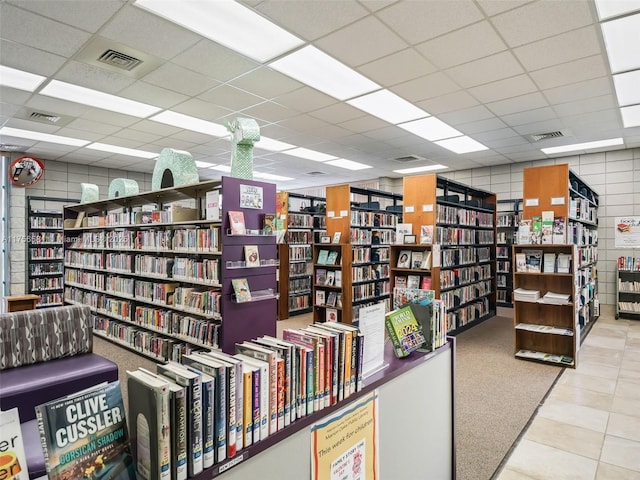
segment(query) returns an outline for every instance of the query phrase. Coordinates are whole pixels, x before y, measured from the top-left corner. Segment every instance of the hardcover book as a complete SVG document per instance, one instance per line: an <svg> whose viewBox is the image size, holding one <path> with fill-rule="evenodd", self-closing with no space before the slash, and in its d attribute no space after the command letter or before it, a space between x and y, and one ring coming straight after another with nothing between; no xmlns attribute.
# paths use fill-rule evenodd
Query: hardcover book
<svg viewBox="0 0 640 480"><path fill-rule="evenodd" d="M333 250L328 253L327 262L328 265L333 265L337 264L338 256L338 252L334 250Z"/></svg>
<svg viewBox="0 0 640 480"><path fill-rule="evenodd" d="M402 250L399 255L398 257L397 266L399 268L410 268L411 266L411 251L409 250Z"/></svg>
<svg viewBox="0 0 640 480"><path fill-rule="evenodd" d="M235 294L236 302L240 303L249 302L252 298L247 279L245 278L232 278L232 284Z"/></svg>
<svg viewBox="0 0 640 480"><path fill-rule="evenodd" d="M0 463L0 478L15 480L29 480L29 476L19 416L18 407L4 411L0 411L0 457L2 460Z"/></svg>
<svg viewBox="0 0 640 480"><path fill-rule="evenodd" d="M244 247L245 263L246 267L260 267L260 261L258 247L257 245L245 245Z"/></svg>
<svg viewBox="0 0 640 480"><path fill-rule="evenodd" d="M423 256L423 252L417 251L413 251L411 254L411 268L414 269L420 269L422 268Z"/></svg>
<svg viewBox="0 0 640 480"><path fill-rule="evenodd" d="M532 221L529 219L521 219L519 223L518 230L518 244L528 244L532 243L531 235L531 231Z"/></svg>
<svg viewBox="0 0 640 480"><path fill-rule="evenodd" d="M244 216L244 212L240 211L229 211L228 214L231 233L233 235L242 235L246 234L246 229Z"/></svg>
<svg viewBox="0 0 640 480"><path fill-rule="evenodd" d="M390 312L385 315L385 326L390 339L394 348L395 355L399 358L403 358L407 356L412 352L425 345L426 341L419 324L412 311L411 306L406 306Z"/></svg>
<svg viewBox="0 0 640 480"><path fill-rule="evenodd" d="M433 242L433 226L429 225L422 225L420 228L420 244L432 244Z"/></svg>
<svg viewBox="0 0 640 480"><path fill-rule="evenodd" d="M263 232L265 235L269 235L273 234L276 229L276 213L265 213L263 217Z"/></svg>
<svg viewBox="0 0 640 480"><path fill-rule="evenodd" d="M320 265L326 265L327 263L329 252L328 250L320 250L318 254L318 257L316 263Z"/></svg>
<svg viewBox="0 0 640 480"><path fill-rule="evenodd" d="M407 280L407 288L412 289L418 289L420 284L420 276L418 275L408 275Z"/></svg>
<svg viewBox="0 0 640 480"><path fill-rule="evenodd" d="M407 276L396 276L395 279L395 283L394 287L402 288L406 288L407 286Z"/></svg>
<svg viewBox="0 0 640 480"><path fill-rule="evenodd" d="M336 305L337 295L335 291L330 291L332 292L329 292L327 297L326 304L328 306L335 307Z"/></svg>
<svg viewBox="0 0 640 480"><path fill-rule="evenodd" d="M557 244L566 244L566 237L565 230L566 232L565 224L566 226L565 217L561 216L554 218L553 222L552 243Z"/></svg>
<svg viewBox="0 0 640 480"><path fill-rule="evenodd" d="M526 272L527 270L527 266L525 253L519 252L515 254L516 267L516 271L519 272Z"/></svg>
<svg viewBox="0 0 640 480"><path fill-rule="evenodd" d="M52 480L60 480L85 476L92 478L111 478L119 480L136 480L134 458L130 444L123 401L119 381L104 383L83 391L37 406L36 413L48 478ZM166 469L162 470L159 462L155 465L159 467L156 478L166 478L170 475L168 443L165 451L153 444L154 448L148 448L144 461L155 455L163 459L166 452ZM149 410L152 422L158 418L157 412ZM154 433L148 428L145 433L147 440ZM160 471L166 471L167 476L161 477ZM26 461L23 470L27 471ZM137 476L142 479L151 477ZM75 461L66 461L72 457Z"/></svg>
<svg viewBox="0 0 640 480"><path fill-rule="evenodd" d="M338 320L338 313L336 309L331 308L327 308L325 314L325 320L328 322L337 322Z"/></svg>
<svg viewBox="0 0 640 480"><path fill-rule="evenodd" d="M542 271L542 250L526 250L524 251L526 262L526 272L539 273Z"/></svg>
<svg viewBox="0 0 640 480"><path fill-rule="evenodd" d="M214 190L206 193L206 199L205 197L206 205L206 219L216 221L220 220L220 203L219 199L220 197L219 190Z"/></svg>
<svg viewBox="0 0 640 480"><path fill-rule="evenodd" d="M554 215L554 211L543 211L541 217L541 244L549 244L553 243L553 237Z"/></svg>

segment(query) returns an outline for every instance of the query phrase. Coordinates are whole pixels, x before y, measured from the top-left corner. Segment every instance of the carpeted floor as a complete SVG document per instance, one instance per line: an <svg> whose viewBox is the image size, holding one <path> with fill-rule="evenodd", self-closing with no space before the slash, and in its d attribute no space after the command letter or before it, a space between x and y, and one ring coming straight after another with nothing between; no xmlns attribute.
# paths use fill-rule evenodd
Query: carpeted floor
<svg viewBox="0 0 640 480"><path fill-rule="evenodd" d="M513 355L513 329L512 310L500 309L498 315L457 336L456 371L456 394L457 480L490 480L496 470L561 372L561 368L522 360L516 360ZM142 366L155 372L155 363L95 336L94 351L118 363L120 379L126 406L128 399L126 380L126 370L134 370ZM300 315L278 323L278 334L285 328L296 328L312 323L312 315Z"/></svg>
<svg viewBox="0 0 640 480"><path fill-rule="evenodd" d="M512 310L500 309L500 314L456 336L456 398L457 480L489 480L514 443L561 372L562 368L513 358L513 345L514 339Z"/></svg>

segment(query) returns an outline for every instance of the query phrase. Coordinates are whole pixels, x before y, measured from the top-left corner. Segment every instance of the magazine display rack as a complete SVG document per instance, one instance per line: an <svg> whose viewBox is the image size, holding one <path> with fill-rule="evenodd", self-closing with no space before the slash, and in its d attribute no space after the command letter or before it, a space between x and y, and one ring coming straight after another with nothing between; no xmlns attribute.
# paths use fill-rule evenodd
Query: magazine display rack
<svg viewBox="0 0 640 480"><path fill-rule="evenodd" d="M569 169L567 164L524 168L523 176L523 212L518 234L518 244L513 246L514 294L515 353L516 357L573 367L577 366L579 348L599 314L597 271L598 213L599 195Z"/></svg>
<svg viewBox="0 0 640 480"><path fill-rule="evenodd" d="M618 319L622 315L636 316L640 315L640 257L627 256L618 258L616 274L616 305L615 318Z"/></svg>
<svg viewBox="0 0 640 480"><path fill-rule="evenodd" d="M260 335L275 335L277 302L275 273L277 268L275 234L262 231L265 212L275 212L275 185L223 176L222 181L212 181L65 207L65 302L87 304L92 308L95 334L158 361L177 359L184 353L203 348L219 347L226 351L233 351L235 343ZM224 192L224 203L217 219L207 220L205 197L207 192L215 191ZM249 289L256 292L256 302L237 302L231 280L245 279ZM233 232L228 212L241 212L245 228L241 234ZM256 266L248 267L244 247L249 244L260 254ZM259 208L241 200L249 189L261 199ZM257 295L268 291L270 295Z"/></svg>
<svg viewBox="0 0 640 480"><path fill-rule="evenodd" d="M497 200L497 227L496 250L497 306L513 308L513 285L512 256L512 245L516 243L519 220L520 220L522 199L505 199L501 200Z"/></svg>

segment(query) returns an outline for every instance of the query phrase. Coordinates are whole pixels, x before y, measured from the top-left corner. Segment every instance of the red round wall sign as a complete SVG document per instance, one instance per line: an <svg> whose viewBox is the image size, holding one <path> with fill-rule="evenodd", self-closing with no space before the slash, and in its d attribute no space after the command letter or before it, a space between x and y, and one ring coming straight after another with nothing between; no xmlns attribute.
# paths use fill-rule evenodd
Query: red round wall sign
<svg viewBox="0 0 640 480"><path fill-rule="evenodd" d="M10 163L8 175L12 184L18 187L28 187L37 183L44 175L44 165L41 160L31 157L21 157Z"/></svg>

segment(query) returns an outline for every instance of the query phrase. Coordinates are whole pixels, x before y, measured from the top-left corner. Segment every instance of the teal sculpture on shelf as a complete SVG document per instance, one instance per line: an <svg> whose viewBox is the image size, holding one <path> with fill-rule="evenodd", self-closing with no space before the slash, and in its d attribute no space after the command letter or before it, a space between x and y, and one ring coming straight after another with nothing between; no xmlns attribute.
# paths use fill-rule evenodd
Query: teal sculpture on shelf
<svg viewBox="0 0 640 480"><path fill-rule="evenodd" d="M253 149L254 143L260 140L260 131L258 123L254 119L244 118L237 118L236 120L226 125L228 129L232 134L231 177L253 180Z"/></svg>
<svg viewBox="0 0 640 480"><path fill-rule="evenodd" d="M152 191L158 190L164 188L176 187L199 183L199 176L197 167L193 158L188 152L176 150L169 148L164 148L161 152L156 162L152 176Z"/></svg>
<svg viewBox="0 0 640 480"><path fill-rule="evenodd" d="M109 188L108 199L131 195L135 195L139 193L139 188L138 184L136 180L121 178L117 178L111 181Z"/></svg>
<svg viewBox="0 0 640 480"><path fill-rule="evenodd" d="M97 185L88 183L81 183L81 196L80 203L85 203L97 201L99 200L99 188Z"/></svg>

